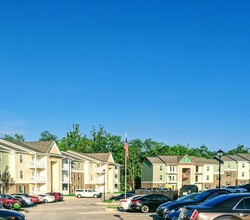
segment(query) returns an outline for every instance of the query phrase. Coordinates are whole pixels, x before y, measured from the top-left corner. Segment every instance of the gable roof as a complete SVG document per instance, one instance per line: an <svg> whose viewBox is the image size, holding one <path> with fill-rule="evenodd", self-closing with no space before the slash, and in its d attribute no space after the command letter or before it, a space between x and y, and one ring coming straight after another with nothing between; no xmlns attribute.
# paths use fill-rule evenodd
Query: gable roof
<svg viewBox="0 0 250 220"><path fill-rule="evenodd" d="M245 159L246 160L250 161L250 154L238 153L237 154L237 155Z"/></svg>
<svg viewBox="0 0 250 220"><path fill-rule="evenodd" d="M152 164L158 164L156 163L160 164L163 164L164 162L158 157L147 157L146 159Z"/></svg>
<svg viewBox="0 0 250 220"><path fill-rule="evenodd" d="M114 162L113 157L112 159L110 158L111 154L112 153L91 153L93 154L89 153L83 153L83 155L85 155L101 161L104 162ZM109 160L111 159L112 161Z"/></svg>
<svg viewBox="0 0 250 220"><path fill-rule="evenodd" d="M54 141L38 141L36 142L24 142L27 147L32 150L34 150L41 153L49 153L49 152L52 147L54 143Z"/></svg>

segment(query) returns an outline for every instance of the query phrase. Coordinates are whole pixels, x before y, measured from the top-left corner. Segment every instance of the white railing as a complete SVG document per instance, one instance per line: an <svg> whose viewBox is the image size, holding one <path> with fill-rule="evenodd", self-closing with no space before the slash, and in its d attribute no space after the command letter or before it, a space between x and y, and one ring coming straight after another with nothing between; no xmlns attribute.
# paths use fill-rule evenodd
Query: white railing
<svg viewBox="0 0 250 220"><path fill-rule="evenodd" d="M46 178L45 180L45 176L36 176L38 177L33 176L29 176L29 181L34 182L45 182Z"/></svg>
<svg viewBox="0 0 250 220"><path fill-rule="evenodd" d="M66 178L66 177L62 179L62 182L65 183L69 183L69 178Z"/></svg>
<svg viewBox="0 0 250 220"><path fill-rule="evenodd" d="M68 170L69 168L69 164L63 164L62 169Z"/></svg>
<svg viewBox="0 0 250 220"><path fill-rule="evenodd" d="M35 167L40 168L45 168L45 162L43 161L29 161L29 167L33 167L31 168Z"/></svg>

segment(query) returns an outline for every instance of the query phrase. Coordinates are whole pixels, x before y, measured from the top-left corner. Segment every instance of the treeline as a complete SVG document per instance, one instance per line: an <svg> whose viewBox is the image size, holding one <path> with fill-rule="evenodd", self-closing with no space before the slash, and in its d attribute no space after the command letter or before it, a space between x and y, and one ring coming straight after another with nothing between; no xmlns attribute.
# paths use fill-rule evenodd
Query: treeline
<svg viewBox="0 0 250 220"><path fill-rule="evenodd" d="M59 140L57 136L47 131L41 132L39 141L43 141L54 140L57 144L60 150L64 151L71 150L78 152L89 153L105 153L109 152L113 155L115 162L121 165L121 189L124 190L124 162L125 158L124 149L124 139L120 136L111 134L106 131L103 126L93 127L90 133L90 137L81 133L79 124L73 124L71 129L67 132L66 136ZM178 144L171 146L161 142L156 142L149 138L143 141L139 139L128 140L129 148L129 158L127 161L127 177L128 187L131 189L139 188L141 183L141 164L146 157L154 157L160 155L184 155L186 154L198 157L202 157L210 159L218 153L215 151L210 151L207 146L203 145L197 148L193 148L182 144ZM248 148L243 145L239 145L235 148L223 154L248 153ZM4 139L15 141L25 142L24 136L16 133L14 136L6 135L5 134Z"/></svg>

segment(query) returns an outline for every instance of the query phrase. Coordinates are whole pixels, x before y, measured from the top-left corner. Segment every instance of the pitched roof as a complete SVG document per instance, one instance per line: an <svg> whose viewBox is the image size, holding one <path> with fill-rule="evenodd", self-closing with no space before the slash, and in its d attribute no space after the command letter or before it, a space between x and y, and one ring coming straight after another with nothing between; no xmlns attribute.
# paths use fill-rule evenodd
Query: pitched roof
<svg viewBox="0 0 250 220"><path fill-rule="evenodd" d="M83 155L85 155L101 161L104 162L109 162L109 160L111 153L83 153Z"/></svg>
<svg viewBox="0 0 250 220"><path fill-rule="evenodd" d="M237 154L237 155L249 161L250 161L250 154L238 153Z"/></svg>
<svg viewBox="0 0 250 220"><path fill-rule="evenodd" d="M160 164L164 163L160 158L156 157L147 157L146 159L153 164L159 163Z"/></svg>
<svg viewBox="0 0 250 220"><path fill-rule="evenodd" d="M38 141L36 142L24 142L27 147L32 150L42 153L49 153L49 151L54 143L54 141Z"/></svg>
<svg viewBox="0 0 250 220"><path fill-rule="evenodd" d="M244 158L237 155L226 155L230 158L231 158L236 161L246 161L246 159L244 159Z"/></svg>
<svg viewBox="0 0 250 220"><path fill-rule="evenodd" d="M227 156L222 156L221 159L223 161L230 161L234 162L236 161L232 158Z"/></svg>

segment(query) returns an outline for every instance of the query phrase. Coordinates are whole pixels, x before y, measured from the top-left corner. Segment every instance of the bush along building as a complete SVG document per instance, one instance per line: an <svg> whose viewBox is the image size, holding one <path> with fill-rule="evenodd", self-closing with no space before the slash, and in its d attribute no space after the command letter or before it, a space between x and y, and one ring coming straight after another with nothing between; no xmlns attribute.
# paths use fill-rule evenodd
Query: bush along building
<svg viewBox="0 0 250 220"><path fill-rule="evenodd" d="M0 139L0 175L2 174L6 167L8 167L9 173L15 182L14 186L10 187L8 194L9 193L41 194L54 191L69 194L74 192L74 190L79 188L96 189L102 191L109 192L115 192L120 190L120 168L119 164L116 164L111 153L88 154L78 153L73 151L61 152L57 146L56 142L52 141L22 142L17 142ZM0 185L0 193L3 193L3 187Z"/></svg>
<svg viewBox="0 0 250 220"><path fill-rule="evenodd" d="M203 190L215 188L219 186L219 166L218 161L214 159L198 158L194 156L184 155L180 156L169 156L147 157L142 164L142 167L141 174L142 172L141 185L142 188L153 188L157 187L164 188L170 188L174 190L179 190L182 186L187 185L193 184L197 186L199 190ZM237 154L235 155L230 155L221 157L222 162L221 165L221 186L238 185L242 185L248 183L250 178L249 174L250 170L250 154Z"/></svg>

